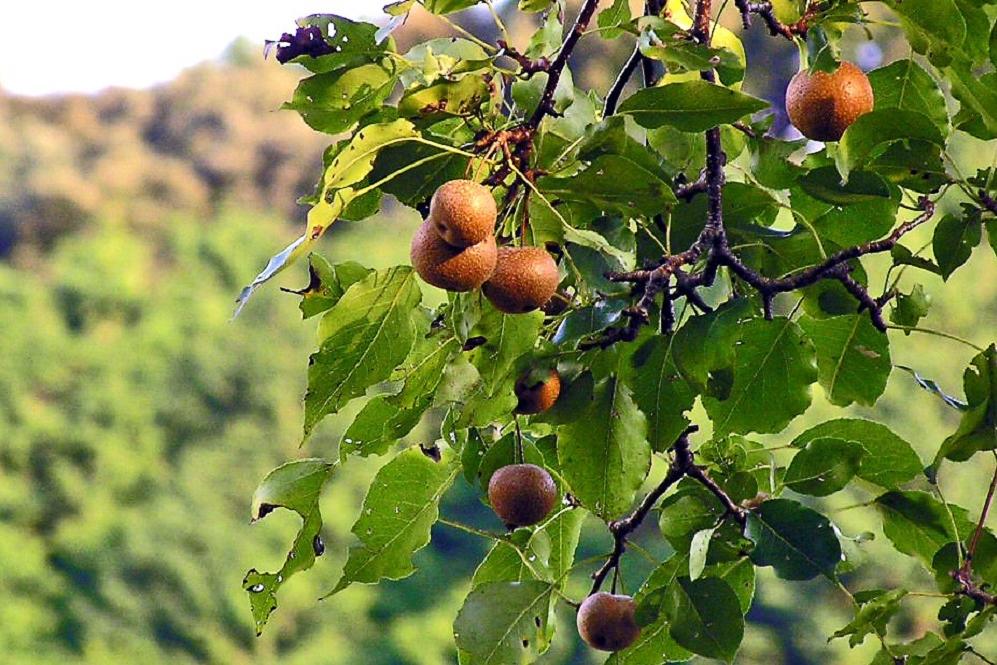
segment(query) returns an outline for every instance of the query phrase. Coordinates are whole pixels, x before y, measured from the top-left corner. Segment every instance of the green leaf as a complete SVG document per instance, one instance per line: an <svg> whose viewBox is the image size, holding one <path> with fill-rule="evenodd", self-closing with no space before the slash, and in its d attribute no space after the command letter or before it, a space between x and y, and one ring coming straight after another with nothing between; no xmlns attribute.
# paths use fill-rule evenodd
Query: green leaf
<svg viewBox="0 0 997 665"><path fill-rule="evenodd" d="M923 53L927 52L932 60L943 63L949 60L961 49L966 36L966 24L954 0L887 0L886 4L898 14L905 32L917 51Z"/></svg>
<svg viewBox="0 0 997 665"><path fill-rule="evenodd" d="M962 376L966 398L967 408L955 432L944 441L934 463L936 468L942 458L958 461L965 461L978 451L997 449L997 345L991 344L987 349L974 357Z"/></svg>
<svg viewBox="0 0 997 665"><path fill-rule="evenodd" d="M421 4L431 13L439 15L443 15L463 10L478 4L480 0L424 0Z"/></svg>
<svg viewBox="0 0 997 665"><path fill-rule="evenodd" d="M866 451L857 476L882 487L892 489L921 474L923 465L916 453L908 442L898 436L882 424L867 420L843 418L824 422L798 435L791 445L798 447L804 447L812 441L823 438L836 438L860 443Z"/></svg>
<svg viewBox="0 0 997 665"><path fill-rule="evenodd" d="M384 193L390 194L407 206L414 208L428 201L439 186L450 180L462 178L466 172L468 161L467 157L449 152L440 147L418 143L407 143L387 148L378 153L371 176L372 180L378 181L391 177L381 188ZM422 165L413 168L418 162Z"/></svg>
<svg viewBox="0 0 997 665"><path fill-rule="evenodd" d="M844 133L839 143L835 161L838 170L842 177L847 180L851 172L858 169L880 154L890 145L899 141L910 140L925 141L943 148L945 141L941 131L927 116L917 112L901 109L885 109L866 114L858 118Z"/></svg>
<svg viewBox="0 0 997 665"><path fill-rule="evenodd" d="M503 314L489 304L482 308L481 318L471 330L469 337L483 337L486 341L467 355L471 363L477 370L480 379L474 386L470 394L465 397L460 424L485 425L492 421L512 414L517 402L514 392L514 384L517 377L515 361L535 346L544 317L542 311L513 315Z"/></svg>
<svg viewBox="0 0 997 665"><path fill-rule="evenodd" d="M990 60L997 68L997 23L996 21L990 33L989 42L989 50Z"/></svg>
<svg viewBox="0 0 997 665"><path fill-rule="evenodd" d="M628 215L637 212L649 217L661 212L669 205L677 202L671 187L655 173L648 171L625 157L607 154L598 157L583 171L562 177L544 176L538 180L537 186L548 198L589 202L600 207L604 211L616 211ZM626 187L620 187L620 182L626 182Z"/></svg>
<svg viewBox="0 0 997 665"><path fill-rule="evenodd" d="M847 182L843 182L841 176L833 166L826 166L812 170L799 179L799 185L805 192L816 199L840 206L890 197L890 189L886 182L875 174L861 171L852 173Z"/></svg>
<svg viewBox="0 0 997 665"><path fill-rule="evenodd" d="M692 657L691 653L677 644L672 638L669 632L670 623L667 616L661 610L668 591L678 578L688 570L688 554L675 554L654 569L634 596L637 606L636 619L641 628L640 634L636 641L629 647L613 654L606 660L606 665L659 665L663 662L684 662Z"/></svg>
<svg viewBox="0 0 997 665"><path fill-rule="evenodd" d="M944 132L948 131L950 124L945 98L935 79L912 59L902 59L870 72L868 76L874 92L875 109L903 109L923 114Z"/></svg>
<svg viewBox="0 0 997 665"><path fill-rule="evenodd" d="M302 459L286 463L270 472L254 492L250 514L254 522L261 519L279 507L294 511L302 518L302 526L294 540L284 564L280 570L274 573L260 573L254 568L247 573L243 581L243 587L248 593L258 636L261 633L271 614L277 607L276 596L279 589L291 576L312 566L317 556L322 555L324 548L320 534L322 519L319 507L319 498L321 490L335 468L335 463L322 459Z"/></svg>
<svg viewBox="0 0 997 665"><path fill-rule="evenodd" d="M449 362L460 350L460 343L454 338L439 339L433 338L416 345L403 370L405 375L403 387L398 393L391 395L378 395L367 402L344 434L340 447L340 454L342 458L350 454L358 454L362 456L385 454L390 446L405 436L418 424L426 410L431 406L436 389Z"/></svg>
<svg viewBox="0 0 997 665"><path fill-rule="evenodd" d="M271 258L265 267L249 285L244 288L237 299L236 317L255 290L281 272L301 257L309 253L313 245L342 214L349 204L366 190L361 184L371 172L374 160L380 151L388 146L399 144L417 136L414 126L406 120L398 120L393 122L366 126L350 139L327 166L319 187L318 200L308 212L305 232L283 250Z"/></svg>
<svg viewBox="0 0 997 665"><path fill-rule="evenodd" d="M800 175L805 172L791 156L806 145L806 138L793 141L786 141L768 136L760 136L749 140L749 145L751 149L751 169L757 181L764 186L779 189L786 188L794 184Z"/></svg>
<svg viewBox="0 0 997 665"><path fill-rule="evenodd" d="M809 442L807 446L794 457L784 477L784 483L790 489L796 492L813 496L827 496L844 488L851 480L859 469L865 450L859 443L835 438L819 438Z"/></svg>
<svg viewBox="0 0 997 665"><path fill-rule="evenodd" d="M673 337L654 336L642 345L631 357L631 364L626 379L633 392L634 401L647 418L648 428L647 437L654 452L665 452L690 424L684 414L692 408L696 395L694 389L686 382L678 371L672 351Z"/></svg>
<svg viewBox="0 0 997 665"><path fill-rule="evenodd" d="M671 356L680 371L690 385L700 392L706 392L711 373L728 368L733 366L735 359L735 343L738 339L741 331L741 326L751 315L751 307L748 299L737 299L724 304L712 312L703 315L692 317L675 332Z"/></svg>
<svg viewBox="0 0 997 665"><path fill-rule="evenodd" d="M354 21L345 17L331 14L314 14L296 21L299 27L315 26L319 28L332 52L320 56L316 58L306 55L299 56L290 61L303 66L313 73L326 73L380 61L392 47L391 41L377 40L378 26L362 21Z"/></svg>
<svg viewBox="0 0 997 665"><path fill-rule="evenodd" d="M309 257L309 283L305 288L292 292L302 297L299 307L305 320L331 308L340 300L349 286L369 275L371 270L355 262L350 261L333 265L320 255L312 253Z"/></svg>
<svg viewBox="0 0 997 665"><path fill-rule="evenodd" d="M818 367L818 380L831 403L840 406L848 406L855 402L868 406L873 405L885 390L892 367L888 337L873 326L868 316L860 313L823 319L801 318L800 324L815 347Z"/></svg>
<svg viewBox="0 0 997 665"><path fill-rule="evenodd" d="M943 504L927 493L918 491L892 491L878 497L874 505L879 509L883 522L883 532L899 552L917 558L930 570L933 558L941 547L969 533L974 526L967 518L965 510L957 506L951 506L952 518Z"/></svg>
<svg viewBox="0 0 997 665"><path fill-rule="evenodd" d="M502 665L519 662L543 652L546 647L549 610L553 588L550 584L534 581L519 582L490 582L474 588L467 597L454 622L454 635L457 646L471 658L466 663L474 665Z"/></svg>
<svg viewBox="0 0 997 665"><path fill-rule="evenodd" d="M359 517L351 530L361 542L352 546L340 580L328 596L337 593L355 582L374 584L383 579L401 579L414 573L412 555L429 542L431 526L437 521L439 501L460 471L460 465L448 455L442 462L435 462L415 447L403 451L379 470L372 482Z"/></svg>
<svg viewBox="0 0 997 665"><path fill-rule="evenodd" d="M677 491L669 495L661 502L659 521L660 532L676 551L689 551L694 534L716 526L725 510L716 497L696 481L684 481L679 484Z"/></svg>
<svg viewBox="0 0 997 665"><path fill-rule="evenodd" d="M841 548L830 521L822 515L794 501L786 499L771 499L749 513L745 535L756 544L749 556L756 566L772 566L777 576L787 580L807 580L822 574L829 578L834 578L834 570L841 559Z"/></svg>
<svg viewBox="0 0 997 665"><path fill-rule="evenodd" d="M909 593L904 589L894 589L889 591L881 590L856 594L856 599L859 603L859 607L853 620L833 634L831 638L837 638L849 636L849 647L854 647L862 643L867 635L875 634L885 638L888 621L900 611L901 600Z"/></svg>
<svg viewBox="0 0 997 665"><path fill-rule="evenodd" d="M911 140L891 144L880 154L871 160L866 168L882 176L892 183L909 190L921 193L934 193L951 180L948 175L942 157L942 151L940 147L927 141Z"/></svg>
<svg viewBox="0 0 997 665"><path fill-rule="evenodd" d="M358 67L317 74L302 80L298 85L291 100L281 108L297 111L308 125L317 131L335 135L349 130L363 117L381 107L396 85L397 79L392 71L379 64L366 64Z"/></svg>
<svg viewBox="0 0 997 665"><path fill-rule="evenodd" d="M962 107L957 119L968 111L970 116L984 131L972 131L974 135L985 135L984 138L993 138L997 133L997 92L993 88L994 73L980 76L964 63L959 63L946 69L952 84L952 93L960 102ZM959 129L968 129L960 124Z"/></svg>
<svg viewBox="0 0 997 665"><path fill-rule="evenodd" d="M706 566L709 552L709 546L712 539L717 530L717 526L698 531L694 534L690 544L689 553L689 578L694 581L701 577Z"/></svg>
<svg viewBox="0 0 997 665"><path fill-rule="evenodd" d="M720 400L711 396L704 397L703 403L713 423L716 433L778 432L809 407L811 400L810 386L817 378L814 348L797 324L786 318L778 317L773 320L753 319L742 325L740 337L735 346L735 359L732 385L726 399Z"/></svg>
<svg viewBox="0 0 997 665"><path fill-rule="evenodd" d="M572 565L586 513L581 510L572 509L561 511L531 532L526 530L518 530L512 535L513 539L526 537L518 552L512 543L496 542L473 574L472 587L489 582L504 581L520 581L537 579L555 584L563 584L565 574Z"/></svg>
<svg viewBox="0 0 997 665"><path fill-rule="evenodd" d="M597 24L601 31L600 34L603 38L609 40L616 39L619 35L623 33L626 26L631 20L631 13L629 4L629 0L614 0L612 4L601 11L597 16Z"/></svg>
<svg viewBox="0 0 997 665"><path fill-rule="evenodd" d="M910 293L902 293L898 294L890 311L890 321L900 326L911 328L915 327L921 320L928 315L928 311L931 307L931 296L924 292L924 286L920 284L915 284ZM910 331L905 329L904 334L910 336Z"/></svg>
<svg viewBox="0 0 997 665"><path fill-rule="evenodd" d="M308 389L305 396L305 412L304 435L308 437L318 422L327 415L336 412L350 400L363 394L369 386L389 378L392 372L407 356L414 342L415 330L411 314L422 298L411 268L402 266L376 272L350 287L339 302L323 316L319 327L320 349L311 356L308 374Z"/></svg>
<svg viewBox="0 0 997 665"><path fill-rule="evenodd" d="M645 418L634 403L629 388L614 376L596 386L586 418L558 427L558 454L561 470L573 493L583 505L605 521L618 517L629 509L650 468L651 450L645 436L647 428Z"/></svg>
<svg viewBox="0 0 997 665"><path fill-rule="evenodd" d="M696 654L732 663L743 637L744 623L737 595L725 581L716 577L706 577L693 581L680 576L671 587L667 598L665 611L670 621L670 634L677 643Z"/></svg>
<svg viewBox="0 0 997 665"><path fill-rule="evenodd" d="M721 124L732 123L747 115L769 107L768 102L734 90L702 81L685 81L641 90L622 102L618 112L631 115L641 126L651 129L667 125L686 132L701 132Z"/></svg>
<svg viewBox="0 0 997 665"><path fill-rule="evenodd" d="M737 53L729 48L719 48L706 46L688 38L688 33L673 22L656 17L645 17L638 20L641 31L638 43L642 55L646 58L663 61L671 75L686 72L697 72L713 68L717 69L723 84L731 84L742 80L745 63L743 49L739 44ZM728 40L726 46L733 46Z"/></svg>
<svg viewBox="0 0 997 665"><path fill-rule="evenodd" d="M979 244L982 238L981 221L973 215L966 215L961 217L953 215L946 215L936 225L932 241L932 248L935 259L941 269L943 279L947 280L956 269L966 263L975 247Z"/></svg>
<svg viewBox="0 0 997 665"><path fill-rule="evenodd" d="M446 80L426 87L420 87L407 91L398 102L398 112L401 117L422 119L443 116L461 116L475 114L489 98L490 90L488 82L483 75L466 75L455 81Z"/></svg>

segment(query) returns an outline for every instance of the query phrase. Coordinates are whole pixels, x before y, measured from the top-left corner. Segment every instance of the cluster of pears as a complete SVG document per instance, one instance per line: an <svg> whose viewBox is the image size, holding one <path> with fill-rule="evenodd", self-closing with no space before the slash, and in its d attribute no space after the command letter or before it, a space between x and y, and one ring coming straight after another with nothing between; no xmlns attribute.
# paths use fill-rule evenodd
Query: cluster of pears
<svg viewBox="0 0 997 665"><path fill-rule="evenodd" d="M860 68L849 62L842 62L834 72L801 70L791 79L786 92L786 108L789 119L806 138L826 142L839 140L850 125L861 116L872 111L874 107L874 94L868 78Z"/></svg>
<svg viewBox="0 0 997 665"><path fill-rule="evenodd" d="M427 283L452 292L466 292L481 288L484 294L499 311L511 314L531 312L545 305L555 293L559 280L556 262L545 249L537 247L499 247L494 236L497 208L491 192L477 182L461 179L447 182L438 188L431 199L429 215L412 238L410 254L412 264L419 276Z"/></svg>

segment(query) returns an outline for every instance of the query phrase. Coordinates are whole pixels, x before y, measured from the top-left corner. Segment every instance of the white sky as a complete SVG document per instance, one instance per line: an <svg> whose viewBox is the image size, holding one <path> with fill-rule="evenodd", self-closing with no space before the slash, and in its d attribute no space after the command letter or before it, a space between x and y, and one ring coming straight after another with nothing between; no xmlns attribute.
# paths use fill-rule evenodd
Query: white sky
<svg viewBox="0 0 997 665"><path fill-rule="evenodd" d="M109 86L144 87L170 79L186 67L219 56L237 37L244 36L263 46L263 41L291 30L297 17L315 13L336 13L353 18L379 15L385 0L73 0L0 0L0 88L17 94L40 95L62 92L93 92Z"/></svg>

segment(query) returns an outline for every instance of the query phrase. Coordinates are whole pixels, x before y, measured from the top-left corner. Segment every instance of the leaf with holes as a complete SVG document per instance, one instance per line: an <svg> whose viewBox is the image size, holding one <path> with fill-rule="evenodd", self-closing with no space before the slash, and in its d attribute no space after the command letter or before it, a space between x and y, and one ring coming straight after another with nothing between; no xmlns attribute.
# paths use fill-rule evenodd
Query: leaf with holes
<svg viewBox="0 0 997 665"><path fill-rule="evenodd" d="M284 508L296 512L302 519L302 525L293 543L282 568L277 573L261 573L254 568L247 573L243 581L243 588L248 591L257 634L261 633L271 614L277 607L276 595L279 589L291 576L312 566L316 558L324 552L324 545L320 535L322 519L318 503L321 490L335 468L335 463L321 459L303 459L287 463L271 471L254 492L251 509L252 521L260 520L277 508Z"/></svg>
<svg viewBox="0 0 997 665"><path fill-rule="evenodd" d="M373 273L351 286L337 304L324 315L319 326L320 348L311 358L308 374L308 389L305 396L304 436L308 438L318 422L331 413L335 413L352 399L361 395L372 385L389 378L392 372L407 356L414 342L416 330L412 314L420 302L421 294L410 267L397 267Z"/></svg>
<svg viewBox="0 0 997 665"><path fill-rule="evenodd" d="M553 587L548 583L536 581L520 582L489 582L474 588L467 597L454 622L454 635L457 647L468 655L467 665L502 665L521 662L526 658L546 651L548 637L547 633L551 598Z"/></svg>

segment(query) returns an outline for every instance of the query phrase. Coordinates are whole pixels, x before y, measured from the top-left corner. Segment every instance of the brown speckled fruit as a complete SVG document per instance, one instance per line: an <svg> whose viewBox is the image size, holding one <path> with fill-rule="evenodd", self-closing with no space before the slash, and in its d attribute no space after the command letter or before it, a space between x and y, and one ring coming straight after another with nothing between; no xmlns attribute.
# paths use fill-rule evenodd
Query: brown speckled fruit
<svg viewBox="0 0 997 665"><path fill-rule="evenodd" d="M589 596L582 602L577 615L577 629L583 640L592 647L599 650L615 652L630 646L638 637L641 631L635 620L635 601L629 596L599 592Z"/></svg>
<svg viewBox="0 0 997 665"><path fill-rule="evenodd" d="M503 467L494 472L488 484L488 498L493 510L507 526L527 526L539 523L550 513L557 499L557 489L552 477L544 468L531 464L511 464Z"/></svg>
<svg viewBox="0 0 997 665"><path fill-rule="evenodd" d="M557 265L552 256L544 249L537 247L503 247L498 249L498 258L494 274L483 286L484 294L498 310L511 314L530 312L539 308L549 301L556 291L559 281Z"/></svg>
<svg viewBox="0 0 997 665"><path fill-rule="evenodd" d="M860 68L849 62L843 62L834 73L802 70L793 77L786 91L786 108L790 120L806 138L821 141L838 141L846 129L859 117L873 110L874 104L873 90L867 77Z"/></svg>
<svg viewBox="0 0 997 665"><path fill-rule="evenodd" d="M537 414L549 410L557 401L561 388L560 374L552 368L544 379L537 381L532 381L529 373L519 378L515 385L515 391L518 401L515 411L521 414Z"/></svg>
<svg viewBox="0 0 997 665"><path fill-rule="evenodd" d="M483 241L466 248L457 248L449 245L434 231L431 217L420 226L413 237L410 252L411 263L421 278L427 283L450 291L463 292L478 288L492 275L496 265L497 255L497 248L494 236L488 235Z"/></svg>
<svg viewBox="0 0 997 665"><path fill-rule="evenodd" d="M437 189L431 200L429 217L434 220L436 232L449 244L456 247L467 247L478 243L493 233L497 215L497 207L490 191L485 187L473 181L460 179L446 182Z"/></svg>

